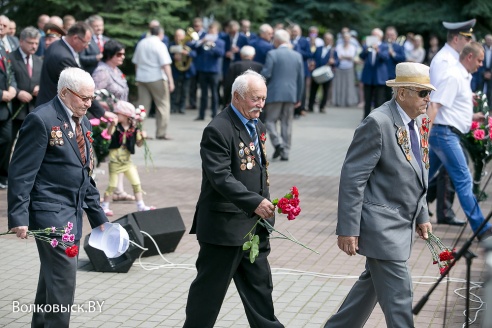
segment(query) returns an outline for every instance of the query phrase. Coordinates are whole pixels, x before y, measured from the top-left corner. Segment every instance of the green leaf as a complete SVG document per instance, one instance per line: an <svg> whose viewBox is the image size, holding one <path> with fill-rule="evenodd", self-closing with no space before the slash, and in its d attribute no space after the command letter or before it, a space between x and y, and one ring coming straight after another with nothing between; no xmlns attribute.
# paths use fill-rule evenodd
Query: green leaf
<svg viewBox="0 0 492 328"><path fill-rule="evenodd" d="M258 257L259 253L259 249L258 244L253 243L251 248L249 258L251 263L254 263L255 259ZM256 235L255 237L257 237Z"/></svg>
<svg viewBox="0 0 492 328"><path fill-rule="evenodd" d="M251 248L251 243L252 245L251 241L248 241L244 243L243 246L243 250L245 251Z"/></svg>
<svg viewBox="0 0 492 328"><path fill-rule="evenodd" d="M272 203L274 206L277 206L279 199L277 198L273 200Z"/></svg>
<svg viewBox="0 0 492 328"><path fill-rule="evenodd" d="M258 235L254 235L252 240L252 244L256 244L257 246L259 243L259 237Z"/></svg>

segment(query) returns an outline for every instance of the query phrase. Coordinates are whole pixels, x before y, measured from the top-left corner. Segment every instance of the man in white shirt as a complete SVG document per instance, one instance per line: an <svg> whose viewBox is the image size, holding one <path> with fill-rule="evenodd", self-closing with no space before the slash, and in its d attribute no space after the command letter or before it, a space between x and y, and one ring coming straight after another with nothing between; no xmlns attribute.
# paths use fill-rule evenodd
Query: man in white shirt
<svg viewBox="0 0 492 328"><path fill-rule="evenodd" d="M447 38L447 42L433 59L430 65L430 74L431 82L439 91L446 87L442 84L449 69L457 64L459 60L459 54L462 50L471 40L472 32L472 28L477 20L473 19L468 21L455 23L443 22L443 26L448 29ZM427 195L427 200L430 204L436 198L436 215L438 224L458 225L464 225L466 221L458 220L452 208L455 195L455 188L444 166L435 177L430 176L429 187L429 191ZM437 110L436 107L435 93L431 95L431 102L429 108L429 115L432 119Z"/></svg>
<svg viewBox="0 0 492 328"><path fill-rule="evenodd" d="M164 34L162 27L157 26L150 29L151 36L141 40L137 45L132 61L135 65L136 71L136 80L138 84L139 104L142 104L145 108L149 109L153 100L156 106L156 138L163 140L171 140L167 134L167 130L170 114L170 93L174 91L174 83L171 68L172 61L166 45L161 41Z"/></svg>
<svg viewBox="0 0 492 328"><path fill-rule="evenodd" d="M464 46L459 58L459 63L449 69L447 74L441 83L442 87L433 94L432 99L436 105L434 109L429 111L430 118L433 123L429 138L430 150L429 155L430 163L429 178L433 177L441 167L445 167L455 187L460 203L473 231L477 230L484 220L482 212L472 191L472 180L464 154L460 144L460 135L469 132L473 120L477 121L485 119L483 113L473 113L472 91L470 86L471 76L482 64L484 57L484 53L482 45L476 41ZM492 235L492 226L489 222L479 233L478 239L482 240Z"/></svg>

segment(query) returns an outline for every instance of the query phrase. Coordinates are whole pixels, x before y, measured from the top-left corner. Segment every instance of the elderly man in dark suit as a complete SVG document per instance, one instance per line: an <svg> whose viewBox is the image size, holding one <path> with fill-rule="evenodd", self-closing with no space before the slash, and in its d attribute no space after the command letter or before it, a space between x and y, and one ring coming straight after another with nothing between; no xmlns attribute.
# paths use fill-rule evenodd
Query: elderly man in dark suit
<svg viewBox="0 0 492 328"><path fill-rule="evenodd" d="M184 327L210 328L214 326L229 285L233 278L243 303L250 327L257 328L284 327L274 315L271 274L267 258L270 251L268 232L264 227L257 225L256 232L260 239L258 259L251 264L248 254L241 249L247 234L253 226L258 216L268 220L273 225L274 207L269 198L269 184L267 170L268 165L264 142L265 128L258 118L264 104L267 93L264 77L253 71L249 70L236 79L232 88L232 104L219 114L204 130L201 145L201 152L203 175L201 193L197 204L191 233L196 233L200 246L200 250L196 264L197 276L190 288L186 310L186 319Z"/></svg>
<svg viewBox="0 0 492 328"><path fill-rule="evenodd" d="M262 73L261 72L263 65L259 63L252 60L255 56L255 49L251 46L246 46L242 47L240 53L241 57L241 61L236 62L232 63L229 69L227 76L224 77L224 101L226 105L229 105L231 101L231 92L233 83L237 77L243 73L247 70L250 69L258 73Z"/></svg>
<svg viewBox="0 0 492 328"><path fill-rule="evenodd" d="M268 91L268 95L265 113L265 121L272 143L275 148L273 158L281 157L281 160L285 161L289 159L291 145L292 129L292 124L294 113L294 107L298 107L301 103L302 94L304 82L304 71L302 57L299 53L291 49L288 32L284 30L276 30L274 37L274 45L276 48L268 53L266 61L261 74L267 79ZM281 122L281 130L280 137L277 131L277 120Z"/></svg>
<svg viewBox="0 0 492 328"><path fill-rule="evenodd" d="M28 27L21 31L20 38L20 45L18 49L9 55L9 59L11 60L12 70L16 78L18 91L17 97L12 102L13 117L12 124L12 140L15 140L18 132L25 118L35 107L35 100L38 95L42 64L42 59L35 55L39 44L40 34L36 28L32 27Z"/></svg>
<svg viewBox="0 0 492 328"><path fill-rule="evenodd" d="M0 45L0 90L1 94L0 105L0 189L7 189L7 184L10 153L10 147L12 140L12 119L11 121L12 112L11 101L17 96L17 86L15 76L13 75L11 65L4 48ZM8 24L4 24L0 18L0 38L5 36L8 30Z"/></svg>
<svg viewBox="0 0 492 328"><path fill-rule="evenodd" d="M8 197L8 227L21 238L27 238L27 230L67 226L68 222L73 222L72 232L75 236L75 242L77 246L82 235L82 221L83 209L86 213L92 228L105 224L107 219L99 203L100 195L91 176L93 165L93 154L90 137L91 126L85 115L94 97L94 82L89 74L79 68L68 68L61 73L58 85L58 95L47 103L40 106L27 116L21 129L12 160ZM44 305L62 305L66 308L70 308L74 301L77 264L77 257L68 257L62 247L52 247L51 243L36 239L41 265L35 304L44 309L49 309ZM34 311L31 327L69 327L70 311L52 311L38 312Z"/></svg>
<svg viewBox="0 0 492 328"><path fill-rule="evenodd" d="M92 15L87 19L87 23L89 24L92 29L93 33L91 41L88 47L86 48L79 54L81 67L92 75L103 55L104 45L109 39L108 37L103 35L104 31L104 21L102 17L98 15Z"/></svg>
<svg viewBox="0 0 492 328"><path fill-rule="evenodd" d="M376 28L371 31L374 42L364 46L363 50L360 55L360 58L364 60L364 68L363 68L361 80L364 85L364 99L365 103L364 110L364 118L371 112L373 102L376 108L382 105L386 99L386 88L385 83L388 79L388 67L387 62L389 58L388 46L387 43L382 43L383 33L381 29Z"/></svg>
<svg viewBox="0 0 492 328"><path fill-rule="evenodd" d="M429 162L428 138L429 120L425 113L430 100L430 91L436 89L430 84L429 67L418 63L401 63L396 66L396 79L387 81L387 85L393 88L394 97L375 110L363 120L356 130L341 171L338 205L338 220L336 232L339 248L350 256L358 254L366 256L366 269L359 278L336 314L329 319L325 326L331 328L363 327L378 302L385 316L387 328L403 328L414 327L412 308L412 280L407 265L416 231L422 239L427 239L432 227L429 220L426 198Z"/></svg>
<svg viewBox="0 0 492 328"><path fill-rule="evenodd" d="M57 93L57 85L60 74L66 67L80 67L79 52L88 47L91 41L92 34L89 25L82 22L78 22L69 29L66 36L62 37L62 39L51 44L49 48L45 51L45 55L41 73L40 88L36 103L37 106L46 103L55 97ZM102 116L112 119L117 119L117 115L109 111L105 111L103 107L96 101L94 101L88 111L94 116L98 118Z"/></svg>
<svg viewBox="0 0 492 328"><path fill-rule="evenodd" d="M254 61L258 62L264 65L266 60L266 56L268 52L274 48L272 43L271 43L273 35L273 28L268 24L262 24L259 29L259 37L255 38L256 39L250 41L250 43L255 49L255 54Z"/></svg>

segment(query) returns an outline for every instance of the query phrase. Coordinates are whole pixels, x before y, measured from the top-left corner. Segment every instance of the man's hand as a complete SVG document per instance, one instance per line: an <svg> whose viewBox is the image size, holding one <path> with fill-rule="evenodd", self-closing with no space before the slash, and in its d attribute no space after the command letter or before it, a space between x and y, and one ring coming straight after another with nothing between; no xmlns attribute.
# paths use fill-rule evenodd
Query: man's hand
<svg viewBox="0 0 492 328"><path fill-rule="evenodd" d="M275 206L267 199L263 199L262 201L254 212L262 218L265 219L273 217L274 215Z"/></svg>
<svg viewBox="0 0 492 328"><path fill-rule="evenodd" d="M483 76L485 80L490 80L492 77L492 72L488 71L484 72Z"/></svg>
<svg viewBox="0 0 492 328"><path fill-rule="evenodd" d="M472 120L477 122L482 123L485 121L485 117L484 113L480 112L476 112L478 113L474 113L472 117Z"/></svg>
<svg viewBox="0 0 492 328"><path fill-rule="evenodd" d="M355 252L359 249L358 246L358 236L338 236L338 240L337 241L338 247L348 255L350 256L358 254Z"/></svg>
<svg viewBox="0 0 492 328"><path fill-rule="evenodd" d="M39 92L39 85L36 85L33 90L32 95L35 97L37 97Z"/></svg>
<svg viewBox="0 0 492 328"><path fill-rule="evenodd" d="M2 101L9 102L14 98L15 98L16 94L16 90L11 85L8 90L4 90L2 94Z"/></svg>
<svg viewBox="0 0 492 328"><path fill-rule="evenodd" d="M169 81L169 92L172 93L175 89L174 81L171 79Z"/></svg>
<svg viewBox="0 0 492 328"><path fill-rule="evenodd" d="M26 91L22 90L20 90L17 96L17 97L21 102L26 103L30 102L33 98L31 94Z"/></svg>
<svg viewBox="0 0 492 328"><path fill-rule="evenodd" d="M428 223L419 224L417 225L416 230L421 239L427 240L428 238L428 232L432 232L432 226L430 222L426 222Z"/></svg>
<svg viewBox="0 0 492 328"><path fill-rule="evenodd" d="M16 233L16 236L19 238L23 239L27 239L27 236L28 226L18 226L20 227L15 227L11 229L11 233L12 232Z"/></svg>

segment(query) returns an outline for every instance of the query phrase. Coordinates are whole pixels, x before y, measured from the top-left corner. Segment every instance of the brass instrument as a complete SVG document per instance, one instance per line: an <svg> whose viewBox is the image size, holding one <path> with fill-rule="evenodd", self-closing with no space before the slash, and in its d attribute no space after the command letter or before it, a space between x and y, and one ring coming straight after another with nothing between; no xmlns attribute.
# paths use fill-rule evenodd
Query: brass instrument
<svg viewBox="0 0 492 328"><path fill-rule="evenodd" d="M184 39L180 41L178 45L180 48L179 52L181 55L181 60L177 60L173 62L177 70L182 72L186 71L190 68L193 58L187 55L182 54L182 50L186 50L186 51L190 52L192 49L188 46L185 44L191 41L198 41L199 37L197 33L192 27L188 27L186 31L186 34Z"/></svg>

